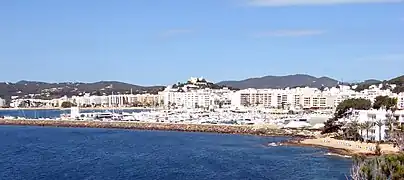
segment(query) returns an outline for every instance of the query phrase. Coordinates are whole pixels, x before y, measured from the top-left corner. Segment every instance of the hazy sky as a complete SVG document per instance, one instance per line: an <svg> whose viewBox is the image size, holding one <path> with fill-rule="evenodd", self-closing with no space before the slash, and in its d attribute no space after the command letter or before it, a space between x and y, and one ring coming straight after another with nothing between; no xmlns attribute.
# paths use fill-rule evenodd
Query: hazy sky
<svg viewBox="0 0 404 180"><path fill-rule="evenodd" d="M143 85L168 84L185 80L192 76L202 76L213 81L240 79L267 75L308 74L316 76L328 76L339 80L352 81L372 78L385 79L404 74L404 0L112 0L11 0L0 2L0 81L32 80L53 82L64 81L79 81L90 82L102 80L116 80Z"/></svg>

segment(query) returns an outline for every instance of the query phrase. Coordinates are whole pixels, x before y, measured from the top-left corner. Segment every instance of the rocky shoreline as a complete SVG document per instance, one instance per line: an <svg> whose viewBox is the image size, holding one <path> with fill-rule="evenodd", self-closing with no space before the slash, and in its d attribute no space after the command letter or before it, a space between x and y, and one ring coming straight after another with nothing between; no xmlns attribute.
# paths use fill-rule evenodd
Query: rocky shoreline
<svg viewBox="0 0 404 180"><path fill-rule="evenodd" d="M352 151L348 149L332 147L323 145L315 144L308 144L302 143L300 142L307 138L294 138L281 143L283 144L281 145L290 146L310 147L317 148L322 148L327 149L329 155L342 156L340 157L351 158L357 156L362 156L369 157L376 156L375 153L365 153Z"/></svg>
<svg viewBox="0 0 404 180"><path fill-rule="evenodd" d="M288 131L280 129L258 129L253 126L229 125L217 125L195 124L179 124L157 123L131 122L113 122L91 121L73 121L51 120L12 120L0 119L0 125L34 126L64 127L89 128L109 128L122 129L145 130L172 131L195 132L219 133L224 134L240 134L247 135L270 136L278 136L301 137L307 137L309 136L302 135L297 131Z"/></svg>
<svg viewBox="0 0 404 180"><path fill-rule="evenodd" d="M327 149L328 152L336 155L345 156L352 156L356 154L348 150L339 148L335 148L324 146L319 145L305 144L300 143L294 140L292 141L287 141L282 143L282 145L289 146L294 146L307 147L322 148Z"/></svg>

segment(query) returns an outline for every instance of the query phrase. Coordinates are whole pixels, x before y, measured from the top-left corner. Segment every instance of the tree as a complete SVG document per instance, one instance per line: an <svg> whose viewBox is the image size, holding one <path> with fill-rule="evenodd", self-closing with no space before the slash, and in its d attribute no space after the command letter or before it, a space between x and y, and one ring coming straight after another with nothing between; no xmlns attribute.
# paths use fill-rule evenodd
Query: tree
<svg viewBox="0 0 404 180"><path fill-rule="evenodd" d="M364 123L364 127L366 131L366 140L369 140L369 131L373 126L373 122L371 121L367 121Z"/></svg>
<svg viewBox="0 0 404 180"><path fill-rule="evenodd" d="M366 158L359 156L355 157L353 165L351 169L351 178L354 180L369 180L373 179L378 180L385 180L389 179L394 180L401 180L404 176L404 153L398 154L393 154L378 156L371 158L366 159Z"/></svg>
<svg viewBox="0 0 404 180"><path fill-rule="evenodd" d="M389 127L388 130L388 136L392 135L390 134L393 133L394 129L395 129L394 126L397 121L391 114L387 114L386 116L385 125Z"/></svg>
<svg viewBox="0 0 404 180"><path fill-rule="evenodd" d="M360 134L358 133L359 125L358 121L354 120L355 121L350 122L347 127L347 129L345 129L345 135L346 139L351 139L349 140L354 139L352 140L356 141L360 138L361 138Z"/></svg>
<svg viewBox="0 0 404 180"><path fill-rule="evenodd" d="M360 98L356 99L349 99L345 100L338 104L337 108L336 106L336 111L334 115L335 117L340 118L344 117L349 109L363 110L367 110L371 109L372 105L371 101L366 99Z"/></svg>
<svg viewBox="0 0 404 180"><path fill-rule="evenodd" d="M373 104L373 108L375 109L379 109L383 107L387 109L391 109L395 107L397 104L397 98L391 98L388 96L378 96L375 98L375 102Z"/></svg>
<svg viewBox="0 0 404 180"><path fill-rule="evenodd" d="M376 124L379 128L379 143L381 140L381 127L385 124L384 121L379 119L376 123Z"/></svg>
<svg viewBox="0 0 404 180"><path fill-rule="evenodd" d="M342 126L343 125L337 122L339 119L344 117L348 115L348 111L349 109L366 110L370 109L372 106L371 102L372 101L361 98L357 99L348 99L343 101L336 107L336 111L333 117L326 121L325 124L322 134L329 133L338 132L341 128Z"/></svg>
<svg viewBox="0 0 404 180"><path fill-rule="evenodd" d="M391 139L396 146L398 146L398 148L402 151L404 151L404 131L400 130L401 131L395 131L391 133Z"/></svg>
<svg viewBox="0 0 404 180"><path fill-rule="evenodd" d="M69 108L75 105L71 102L69 101L64 101L63 103L62 101L61 107L64 108Z"/></svg>

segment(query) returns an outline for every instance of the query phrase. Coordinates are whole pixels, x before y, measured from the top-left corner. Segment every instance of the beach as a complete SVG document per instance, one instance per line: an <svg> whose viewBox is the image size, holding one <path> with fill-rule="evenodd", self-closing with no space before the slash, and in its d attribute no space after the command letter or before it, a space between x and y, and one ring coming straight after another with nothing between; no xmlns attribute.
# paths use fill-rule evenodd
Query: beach
<svg viewBox="0 0 404 180"><path fill-rule="evenodd" d="M356 141L340 140L328 137L323 138L313 138L315 139L309 138L306 139L290 142L286 144L292 145L305 146L320 147L327 148L333 153L343 155L366 155L368 156L375 155L376 143L369 143ZM395 153L399 152L399 149L391 144L380 144L381 154L388 154Z"/></svg>

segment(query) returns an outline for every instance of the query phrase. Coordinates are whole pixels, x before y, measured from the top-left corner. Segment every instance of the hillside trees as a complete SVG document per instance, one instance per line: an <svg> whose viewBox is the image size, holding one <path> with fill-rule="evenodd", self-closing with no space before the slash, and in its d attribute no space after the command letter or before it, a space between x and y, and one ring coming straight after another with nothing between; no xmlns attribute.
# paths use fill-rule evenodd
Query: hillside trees
<svg viewBox="0 0 404 180"><path fill-rule="evenodd" d="M375 102L373 104L373 108L375 109L379 109L383 107L383 108L390 109L395 108L395 107L397 104L397 98L391 98L388 96L378 96L375 98Z"/></svg>
<svg viewBox="0 0 404 180"><path fill-rule="evenodd" d="M334 116L325 122L325 125L322 133L328 133L337 132L342 126L342 124L337 123L338 119L342 118L349 114L349 109L367 110L372 108L372 104L370 100L360 98L356 99L348 99L341 102L336 108L336 110Z"/></svg>

